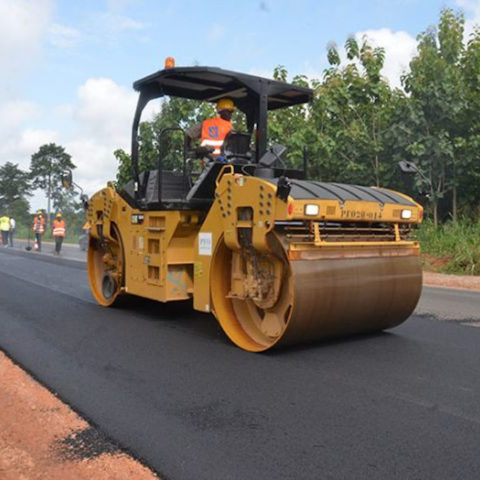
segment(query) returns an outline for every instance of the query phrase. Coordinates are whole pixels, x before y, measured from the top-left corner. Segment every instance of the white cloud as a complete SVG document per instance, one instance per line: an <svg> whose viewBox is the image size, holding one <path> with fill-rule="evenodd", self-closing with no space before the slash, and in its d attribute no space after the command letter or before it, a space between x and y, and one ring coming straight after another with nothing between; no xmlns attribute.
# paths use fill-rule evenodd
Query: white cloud
<svg viewBox="0 0 480 480"><path fill-rule="evenodd" d="M33 102L22 100L13 100L0 103L0 164L9 161L20 164L21 168L28 168L31 154L43 143L45 143L55 137L54 132L42 129L35 129L30 126L41 114L41 109L39 105Z"/></svg>
<svg viewBox="0 0 480 480"><path fill-rule="evenodd" d="M43 40L47 33L53 10L53 0L0 0L0 55L2 76L0 74L0 163L11 161L19 164L24 168L28 168L31 154L40 145L56 138L56 133L50 130L33 128L32 124L41 115L41 109L39 105L26 99L18 98L18 93L21 89L22 78L38 65L41 54Z"/></svg>
<svg viewBox="0 0 480 480"><path fill-rule="evenodd" d="M0 163L11 161L19 164L24 168L28 168L31 154L40 144L53 140L57 135L51 130L32 128L33 123L41 115L41 109L39 105L26 99L18 98L24 76L37 66L41 57L42 43L47 33L52 14L53 0L0 0L0 55L2 76L0 74Z"/></svg>
<svg viewBox="0 0 480 480"><path fill-rule="evenodd" d="M62 104L55 106L53 109L53 113L54 117L58 118L63 121L68 119L72 117L73 115L74 109L73 105L69 104Z"/></svg>
<svg viewBox="0 0 480 480"><path fill-rule="evenodd" d="M49 143L53 143L58 141L58 132L54 130L26 128L28 129L23 130L20 136L20 140L17 146L17 149L28 161L29 166L31 155L42 145Z"/></svg>
<svg viewBox="0 0 480 480"><path fill-rule="evenodd" d="M90 194L105 186L107 181L116 179L117 162L113 154L114 149L123 148L128 152L130 148L131 127L137 99L137 94L128 88L119 85L109 78L90 78L78 88L75 102L71 104L63 104L53 107L51 111L43 111L38 104L26 101L11 101L0 105L0 163L8 161L19 163L22 168L29 169L31 155L43 144L54 142L63 145L77 167L74 173L75 181ZM63 127L56 129L33 128L32 123L40 118L50 118ZM159 104L152 101L143 112L142 120L150 120L158 110ZM42 194L38 192L32 199L32 208L42 207L44 201Z"/></svg>
<svg viewBox="0 0 480 480"><path fill-rule="evenodd" d="M112 80L108 78L90 78L77 90L78 104L74 114L78 122L82 127L87 129L88 134L100 138L109 137L115 140L125 138L125 119L131 119L136 102L137 94L130 90L117 84Z"/></svg>
<svg viewBox="0 0 480 480"><path fill-rule="evenodd" d="M468 40L468 38L473 31L475 25L480 25L480 0L456 0L456 4L464 10L466 15L465 28L465 39Z"/></svg>
<svg viewBox="0 0 480 480"><path fill-rule="evenodd" d="M10 161L19 164L21 168L28 169L30 164L31 155L42 145L46 143L56 142L58 138L58 133L56 130L28 128L18 129L11 135L3 137L0 146L0 157L3 163Z"/></svg>
<svg viewBox="0 0 480 480"><path fill-rule="evenodd" d="M25 100L13 100L11 101L7 101L0 104L0 128L1 136L4 137L10 136L14 131L26 121L39 115L39 106L33 102Z"/></svg>
<svg viewBox="0 0 480 480"><path fill-rule="evenodd" d="M16 90L16 85L23 74L34 66L40 55L42 40L48 28L52 13L53 0L0 0L0 48L1 70L9 73L0 75L0 102L2 94L8 97Z"/></svg>
<svg viewBox="0 0 480 480"><path fill-rule="evenodd" d="M54 46L61 47L71 47L78 43L80 36L80 32L74 28L59 24L53 23L49 29L50 37L50 41Z"/></svg>
<svg viewBox="0 0 480 480"><path fill-rule="evenodd" d="M406 32L402 31L393 32L392 30L385 28L375 30L369 30L357 32L355 36L357 40L362 40L365 36L371 44L376 47L383 47L385 50L385 62L382 74L388 79L390 84L395 87L400 87L400 76L408 70L410 61L416 52L417 44L416 39Z"/></svg>
<svg viewBox="0 0 480 480"><path fill-rule="evenodd" d="M69 120L72 124L69 134L64 136L61 141L77 167L74 173L75 181L90 193L104 186L106 181L115 178L117 165L112 152L117 148L123 148L128 150L130 138L130 129L136 101L136 94L128 89L117 84L113 80L106 78L90 78L77 89L77 98L75 103L71 105L64 105L57 107L56 112L65 119Z"/></svg>
<svg viewBox="0 0 480 480"><path fill-rule="evenodd" d="M107 181L115 179L117 168L117 162L113 154L114 149L122 148L129 152L131 136L131 127L138 94L125 87L119 85L109 78L91 78L78 88L76 104L69 106L64 105L56 111L61 115L70 118L73 123L70 134L61 141L77 167L74 173L75 181L80 185L90 194L105 186ZM142 120L151 119L158 108L151 102L144 112Z"/></svg>

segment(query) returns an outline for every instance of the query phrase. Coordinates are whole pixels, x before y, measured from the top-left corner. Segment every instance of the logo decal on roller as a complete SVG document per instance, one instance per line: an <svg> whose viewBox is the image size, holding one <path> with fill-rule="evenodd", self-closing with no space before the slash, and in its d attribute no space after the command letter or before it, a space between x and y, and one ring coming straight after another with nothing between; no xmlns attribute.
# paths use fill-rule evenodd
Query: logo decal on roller
<svg viewBox="0 0 480 480"><path fill-rule="evenodd" d="M199 233L198 254L200 255L212 256L212 233L210 232Z"/></svg>

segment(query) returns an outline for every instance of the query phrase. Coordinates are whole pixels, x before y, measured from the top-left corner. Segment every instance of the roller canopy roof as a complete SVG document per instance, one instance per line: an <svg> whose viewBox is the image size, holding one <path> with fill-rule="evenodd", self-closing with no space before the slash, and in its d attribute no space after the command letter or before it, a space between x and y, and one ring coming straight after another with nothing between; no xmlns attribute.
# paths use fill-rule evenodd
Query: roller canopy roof
<svg viewBox="0 0 480 480"><path fill-rule="evenodd" d="M312 98L313 90L282 82L246 74L225 70L214 67L178 67L160 71L136 81L133 86L138 91L152 99L166 95L204 101L214 102L223 97L232 98L239 110L248 111L258 102L258 97L262 94L267 96L267 109L271 110L308 102Z"/></svg>

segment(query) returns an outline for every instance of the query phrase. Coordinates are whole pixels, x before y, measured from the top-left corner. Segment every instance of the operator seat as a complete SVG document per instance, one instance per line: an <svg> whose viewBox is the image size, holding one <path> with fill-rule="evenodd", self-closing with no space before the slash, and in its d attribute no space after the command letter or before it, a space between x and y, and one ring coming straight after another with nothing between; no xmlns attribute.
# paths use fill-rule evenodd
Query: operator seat
<svg viewBox="0 0 480 480"><path fill-rule="evenodd" d="M250 163L252 156L250 146L251 134L242 132L237 132L231 131L226 136L222 148L222 156L226 159L227 163Z"/></svg>

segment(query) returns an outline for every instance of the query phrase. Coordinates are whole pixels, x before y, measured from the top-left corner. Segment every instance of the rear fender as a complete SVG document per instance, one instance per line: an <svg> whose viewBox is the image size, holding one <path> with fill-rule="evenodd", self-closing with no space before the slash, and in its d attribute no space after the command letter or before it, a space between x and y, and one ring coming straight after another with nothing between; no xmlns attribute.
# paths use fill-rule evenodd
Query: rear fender
<svg viewBox="0 0 480 480"><path fill-rule="evenodd" d="M108 187L101 190L92 196L88 202L87 219L91 226L90 235L95 238L100 239L103 237L113 241L115 239L111 236L112 232L111 223L115 221L118 202L117 199L117 194L112 187Z"/></svg>

